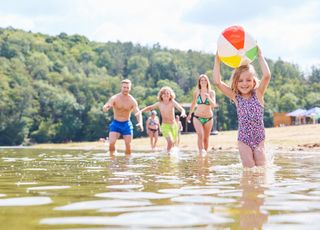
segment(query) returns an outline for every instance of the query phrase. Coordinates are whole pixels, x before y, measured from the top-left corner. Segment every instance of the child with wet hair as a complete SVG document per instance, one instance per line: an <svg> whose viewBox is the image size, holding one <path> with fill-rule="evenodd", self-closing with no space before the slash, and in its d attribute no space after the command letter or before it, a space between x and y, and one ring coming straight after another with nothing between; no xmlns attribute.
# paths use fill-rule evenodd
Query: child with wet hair
<svg viewBox="0 0 320 230"><path fill-rule="evenodd" d="M140 110L140 113L152 110L158 109L160 110L160 114L162 118L162 123L160 127L160 130L162 134L166 139L167 143L167 152L170 153L172 148L176 142L177 140L178 132L179 128L177 123L175 119L175 109L178 109L181 113L181 117L186 117L186 114L184 109L175 99L175 94L173 90L169 87L166 86L161 88L158 94L158 97L159 101L152 105L148 106L143 109Z"/></svg>

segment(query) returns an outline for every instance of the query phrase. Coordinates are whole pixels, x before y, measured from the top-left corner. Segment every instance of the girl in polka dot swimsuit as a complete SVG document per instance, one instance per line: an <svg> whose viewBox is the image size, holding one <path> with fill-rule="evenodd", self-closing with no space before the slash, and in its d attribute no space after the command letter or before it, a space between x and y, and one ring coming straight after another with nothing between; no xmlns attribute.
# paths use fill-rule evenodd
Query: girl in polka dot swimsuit
<svg viewBox="0 0 320 230"><path fill-rule="evenodd" d="M260 48L258 46L258 61L263 75L260 83L256 77L256 73L252 65L244 65L239 67L234 70L232 75L231 86L229 86L222 81L221 82L220 64L220 60L217 53L215 57L214 70L214 82L220 90L236 104L239 128L238 131L238 144L241 160L244 167L265 166L266 162L266 159L264 146L265 134L263 118L264 106L264 102L263 98L268 85L270 81L271 75L267 62L263 56Z"/></svg>

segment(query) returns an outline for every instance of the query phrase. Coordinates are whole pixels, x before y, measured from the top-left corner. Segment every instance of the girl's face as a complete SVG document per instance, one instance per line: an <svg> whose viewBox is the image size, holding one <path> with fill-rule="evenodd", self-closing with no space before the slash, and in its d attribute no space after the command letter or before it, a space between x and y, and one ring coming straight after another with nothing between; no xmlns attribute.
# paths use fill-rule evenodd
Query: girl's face
<svg viewBox="0 0 320 230"><path fill-rule="evenodd" d="M208 84L208 83L205 77L201 77L199 80L201 88L206 88Z"/></svg>
<svg viewBox="0 0 320 230"><path fill-rule="evenodd" d="M163 96L161 96L164 101L166 101L170 100L171 96L171 95L170 91L166 90L165 90L162 95Z"/></svg>
<svg viewBox="0 0 320 230"><path fill-rule="evenodd" d="M247 95L252 93L250 92L254 89L255 85L255 82L253 76L253 75L250 71L246 71L242 73L241 74L238 80L237 84L237 88L239 92L243 95Z"/></svg>

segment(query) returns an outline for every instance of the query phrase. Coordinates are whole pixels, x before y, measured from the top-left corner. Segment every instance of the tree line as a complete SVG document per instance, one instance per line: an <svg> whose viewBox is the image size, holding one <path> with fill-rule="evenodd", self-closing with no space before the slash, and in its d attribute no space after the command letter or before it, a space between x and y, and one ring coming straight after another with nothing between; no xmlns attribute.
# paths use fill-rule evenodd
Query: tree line
<svg viewBox="0 0 320 230"><path fill-rule="evenodd" d="M160 88L164 86L171 86L176 93L178 102L191 102L192 94L196 87L198 76L203 73L208 75L211 81L214 55L191 50L185 51L164 48L157 44L149 47L129 42L108 42L104 43L92 41L81 35L68 35L64 33L54 36L29 32L12 28L0 28L0 145L15 145L35 143L77 141L91 141L107 135L107 126L112 118L112 112L102 113L102 106L112 95L119 92L121 79L129 78L133 83L132 94L137 100L141 108L157 101L156 96ZM314 66L308 76L302 73L297 65L285 62L280 59L275 61L267 59L272 73L272 80L266 94L265 121L266 128L272 126L272 112L288 112L300 107L309 108L320 105L320 66ZM235 106L225 97L216 90L219 107L218 127L222 130L237 129L234 117L236 113ZM222 69L222 75L225 80L229 79L232 70L224 65ZM135 130L133 135L137 137L145 134ZM258 63L254 62L255 68L259 70Z"/></svg>

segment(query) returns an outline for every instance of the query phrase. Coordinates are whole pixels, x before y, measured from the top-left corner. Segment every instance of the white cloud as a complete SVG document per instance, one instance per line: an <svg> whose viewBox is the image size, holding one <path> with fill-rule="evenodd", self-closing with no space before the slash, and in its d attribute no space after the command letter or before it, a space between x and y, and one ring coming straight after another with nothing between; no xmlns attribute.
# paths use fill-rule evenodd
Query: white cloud
<svg viewBox="0 0 320 230"><path fill-rule="evenodd" d="M177 40L179 37L180 30L185 28L185 26L181 25L181 17L186 10L193 5L195 1L188 1L188 4L179 4L183 1L167 1L133 1L128 5L123 6L122 2L109 5L105 13L106 15L103 22L99 25L93 33L93 38L100 41L104 41L109 38L111 40L140 42L147 44L159 42L160 44L167 45L172 44L174 48L181 40Z"/></svg>
<svg viewBox="0 0 320 230"><path fill-rule="evenodd" d="M30 30L34 28L34 22L32 19L26 18L22 16L18 15L5 15L1 16L1 26L4 27L10 27L19 28L25 30Z"/></svg>
<svg viewBox="0 0 320 230"><path fill-rule="evenodd" d="M110 41L129 41L143 45L151 45L157 43L165 47L187 50L192 49L212 53L216 51L216 42L219 35L224 28L233 24L241 24L251 32L258 41L267 57L275 60L279 57L285 60L298 64L304 68L313 64L320 64L319 52L320 26L318 13L320 9L320 3L315 0L307 0L302 2L297 0L283 1L270 0L262 6L258 6L256 1L240 1L232 0L223 2L219 0L161 0L157 1L139 0L91 0L58 0L50 3L38 0L30 0L25 3L15 0L3 4L0 10L0 27L12 26L18 28L55 35L61 32L82 34L92 40L105 42Z"/></svg>
<svg viewBox="0 0 320 230"><path fill-rule="evenodd" d="M298 64L303 68L309 67L313 64L320 64L320 60L319 55L320 47L317 42L320 37L320 24L319 20L316 20L317 15L320 5L314 2L308 2L304 5L299 7L299 11L295 8L284 11L275 11L267 17L257 19L250 24L254 32L257 36L257 40L263 45L267 56L274 58L280 57L285 60Z"/></svg>

